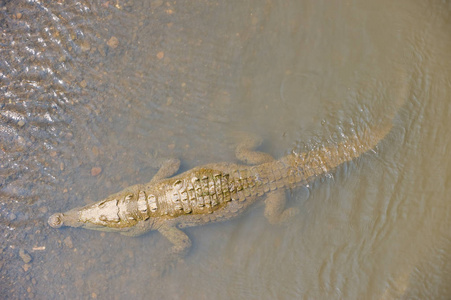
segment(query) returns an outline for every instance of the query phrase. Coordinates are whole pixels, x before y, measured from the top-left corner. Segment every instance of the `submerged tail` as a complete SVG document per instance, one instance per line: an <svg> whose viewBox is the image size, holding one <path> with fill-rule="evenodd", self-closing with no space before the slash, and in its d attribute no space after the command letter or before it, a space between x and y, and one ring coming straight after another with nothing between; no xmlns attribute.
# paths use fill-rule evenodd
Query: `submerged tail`
<svg viewBox="0 0 451 300"><path fill-rule="evenodd" d="M282 158L279 162L285 166L296 179L292 181L299 183L303 183L314 177L327 173L344 163L358 157L364 153L374 148L391 130L393 126L393 121L399 110L405 104L409 91L408 76L403 74L393 82L397 91L392 106L384 117L380 118L376 124L370 126L362 132L346 137L337 144L320 147L307 152L299 153L293 153Z"/></svg>

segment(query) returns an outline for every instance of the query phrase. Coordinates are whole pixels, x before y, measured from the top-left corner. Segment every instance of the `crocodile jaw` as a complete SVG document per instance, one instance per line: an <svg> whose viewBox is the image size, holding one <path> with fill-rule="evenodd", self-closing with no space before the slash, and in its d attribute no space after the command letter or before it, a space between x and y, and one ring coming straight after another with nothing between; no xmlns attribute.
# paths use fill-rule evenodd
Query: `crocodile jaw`
<svg viewBox="0 0 451 300"><path fill-rule="evenodd" d="M50 216L48 220L49 225L54 228L59 228L64 226L71 227L81 227L86 229L95 230L112 231L116 231L116 228L109 228L102 224L96 224L86 217L87 216L93 215L92 210L84 208L76 208L63 213L56 213Z"/></svg>
<svg viewBox="0 0 451 300"><path fill-rule="evenodd" d="M48 222L49 225L54 228L59 228L63 226L74 227L79 227L92 230L97 230L111 232L126 232L138 222L136 219L130 219L125 222L120 218L119 213L126 211L126 202L117 200L115 197L111 199L108 199L86 206L73 209L63 213L56 213L49 217ZM127 213L121 213L125 216Z"/></svg>
<svg viewBox="0 0 451 300"><path fill-rule="evenodd" d="M87 222L80 221L81 211L79 210L71 210L64 213L56 213L50 216L48 220L49 225L54 228L59 228L64 226L71 227L79 227L91 230L110 231L124 231L123 229L117 228L111 228L100 225Z"/></svg>
<svg viewBox="0 0 451 300"><path fill-rule="evenodd" d="M124 209L123 205L118 205L118 200L114 198L112 199L108 199L92 204L70 210L66 212L53 214L48 220L49 225L54 228L59 228L63 226L76 227L80 227L93 230L114 231L121 231L120 229L114 227L126 227L124 226L120 226L120 219L118 215L120 208Z"/></svg>

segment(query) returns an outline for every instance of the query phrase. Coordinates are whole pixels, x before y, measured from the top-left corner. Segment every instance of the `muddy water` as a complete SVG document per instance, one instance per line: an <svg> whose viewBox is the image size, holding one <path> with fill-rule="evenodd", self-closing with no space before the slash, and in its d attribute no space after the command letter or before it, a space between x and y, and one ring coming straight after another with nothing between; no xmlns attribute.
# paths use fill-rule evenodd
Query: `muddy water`
<svg viewBox="0 0 451 300"><path fill-rule="evenodd" d="M3 298L70 299L108 298L183 299L447 299L451 298L451 223L449 149L451 74L451 7L446 2L434 1L281 1L241 1L232 5L225 1L186 1L168 2L156 1L3 1L0 10L1 39L0 44L0 288ZM153 268L171 245L156 232L135 238L78 229L51 229L46 222L50 214L96 201L129 185L149 181L163 159L181 157L183 170L209 162L234 161L234 148L241 130L264 137L261 149L279 157L291 151L305 151L333 143L350 134L361 133L393 117L393 128L376 148L305 187L287 192L289 206L298 207L301 213L284 226L272 226L264 219L262 207L257 207L242 218L225 223L186 230L194 244L188 256L164 277L152 277Z"/></svg>

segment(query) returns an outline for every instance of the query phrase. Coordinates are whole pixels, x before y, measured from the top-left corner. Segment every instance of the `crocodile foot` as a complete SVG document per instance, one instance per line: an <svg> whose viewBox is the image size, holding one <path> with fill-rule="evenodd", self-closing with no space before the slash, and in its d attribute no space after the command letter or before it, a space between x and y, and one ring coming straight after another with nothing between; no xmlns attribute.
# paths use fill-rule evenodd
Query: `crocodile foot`
<svg viewBox="0 0 451 300"><path fill-rule="evenodd" d="M173 245L171 249L167 254L158 264L154 266L152 273L152 277L164 277L180 263L183 262L183 259L189 250L191 246L191 241L187 235L181 230L176 227L176 224L163 224L158 230L162 235L170 241Z"/></svg>
<svg viewBox="0 0 451 300"><path fill-rule="evenodd" d="M265 210L264 214L268 221L272 224L278 224L285 223L301 211L297 208L290 208L286 209L285 206L286 202L286 198L285 191L281 190L277 190L269 193L265 201Z"/></svg>
<svg viewBox="0 0 451 300"><path fill-rule="evenodd" d="M275 160L270 154L262 152L257 151L253 150L261 145L262 141L260 137L245 133L241 133L240 136L241 142L237 146L235 152L236 157L241 161L251 165L260 164L270 162Z"/></svg>

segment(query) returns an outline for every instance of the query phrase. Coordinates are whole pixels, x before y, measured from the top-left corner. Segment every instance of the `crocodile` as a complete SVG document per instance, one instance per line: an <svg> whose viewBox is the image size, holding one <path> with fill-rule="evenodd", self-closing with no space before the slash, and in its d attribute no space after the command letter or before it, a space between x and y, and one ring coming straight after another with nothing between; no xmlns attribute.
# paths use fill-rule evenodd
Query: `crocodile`
<svg viewBox="0 0 451 300"><path fill-rule="evenodd" d="M216 163L200 166L173 177L168 177L177 172L180 162L177 158L166 161L149 183L130 186L96 203L73 209L66 212L53 214L49 219L48 224L55 228L67 226L106 231L114 231L126 235L137 236L152 230L157 230L174 245L171 253L175 256L183 256L190 246L191 241L181 228L228 220L243 214L247 209L259 199L266 198L264 214L270 223L281 223L297 213L297 208L285 208L285 189L306 185L320 175L328 173L341 164L357 157L376 146L377 142L382 139L386 130L367 134L371 137L366 141L356 137L342 142L332 147L324 147L304 153L292 153L276 161L268 154L251 150L259 143L252 139L240 144L236 150L237 159L254 165L227 163Z"/></svg>
<svg viewBox="0 0 451 300"><path fill-rule="evenodd" d="M229 220L241 215L260 199L264 199L264 214L270 223L283 223L299 212L298 208L286 208L285 190L308 184L320 176L328 173L342 164L352 160L375 147L391 130L395 111L375 126L366 130L360 135L347 136L341 142L300 153L293 152L277 160L268 154L254 150L259 144L259 139L248 139L237 146L236 157L247 164L227 163L214 163L196 167L178 175L172 176L179 170L180 160L172 159L165 162L150 182L131 186L98 202L50 216L48 222L51 227L58 228L64 226L79 227L89 229L116 232L131 236L137 236L150 231L158 231L173 244L168 256L175 258L183 257L192 244L189 238L184 232L182 228ZM404 101L398 101L398 106Z"/></svg>

